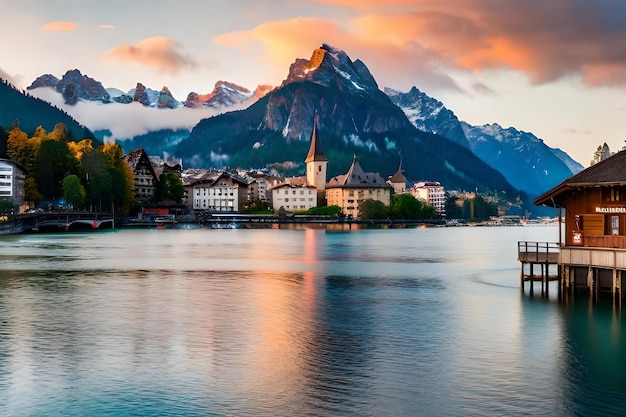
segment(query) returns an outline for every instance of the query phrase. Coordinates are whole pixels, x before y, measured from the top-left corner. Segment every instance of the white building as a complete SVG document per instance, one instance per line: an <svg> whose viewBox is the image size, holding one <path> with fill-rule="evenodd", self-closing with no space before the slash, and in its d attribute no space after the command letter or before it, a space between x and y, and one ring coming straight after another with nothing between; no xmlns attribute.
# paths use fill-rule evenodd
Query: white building
<svg viewBox="0 0 626 417"><path fill-rule="evenodd" d="M243 210L248 203L248 186L253 180L244 178L236 174L225 172L221 172L217 178L199 181L189 185L191 192L193 203L191 209L196 210L207 210L219 212L231 212Z"/></svg>
<svg viewBox="0 0 626 417"><path fill-rule="evenodd" d="M270 189L272 197L272 206L276 211L281 207L288 211L301 210L307 210L314 207L317 207L317 187L313 185L303 184L294 184L285 182L287 183L281 183Z"/></svg>
<svg viewBox="0 0 626 417"><path fill-rule="evenodd" d="M4 159L0 159L0 198L11 200L12 204L17 207L22 211L25 201L24 202L25 196L25 171L18 165L9 160Z"/></svg>
<svg viewBox="0 0 626 417"><path fill-rule="evenodd" d="M436 213L442 216L445 216L445 202L446 200L444 187L438 182L419 182L414 184L411 190L411 194L416 198L422 201L428 205L434 207Z"/></svg>

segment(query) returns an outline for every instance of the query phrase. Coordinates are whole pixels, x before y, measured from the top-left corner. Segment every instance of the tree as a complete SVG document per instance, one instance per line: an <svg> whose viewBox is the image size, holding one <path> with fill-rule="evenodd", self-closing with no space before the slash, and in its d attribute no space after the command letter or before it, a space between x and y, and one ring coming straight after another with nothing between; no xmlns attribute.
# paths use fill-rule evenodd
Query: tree
<svg viewBox="0 0 626 417"><path fill-rule="evenodd" d="M43 199L43 195L39 192L35 178L31 176L27 176L24 181L25 187L25 200L33 202L39 201Z"/></svg>
<svg viewBox="0 0 626 417"><path fill-rule="evenodd" d="M25 168L29 175L33 175L34 169L36 164L36 160L39 150L40 140L36 138L29 138L28 135L16 126L9 131L7 142L7 154L9 158Z"/></svg>
<svg viewBox="0 0 626 417"><path fill-rule="evenodd" d="M388 207L384 205L384 203L377 200L367 199L359 203L358 210L358 217L362 219L383 219L388 218Z"/></svg>
<svg viewBox="0 0 626 417"><path fill-rule="evenodd" d="M391 211L393 219L418 219L423 218L423 203L418 200L412 195L407 193L402 193L404 194L394 195Z"/></svg>
<svg viewBox="0 0 626 417"><path fill-rule="evenodd" d="M14 210L14 206L10 199L4 198L0 198L0 214L11 214Z"/></svg>
<svg viewBox="0 0 626 417"><path fill-rule="evenodd" d="M88 196L88 202L96 206L100 211L102 207L103 198L107 198L112 186L112 178L107 168L105 156L101 150L97 149L86 149L83 154L81 161L81 172L84 177Z"/></svg>
<svg viewBox="0 0 626 417"><path fill-rule="evenodd" d="M422 210L422 217L425 219L434 219L436 216L436 212L435 207L429 205L425 205Z"/></svg>
<svg viewBox="0 0 626 417"><path fill-rule="evenodd" d="M124 154L122 149L117 143L107 143L102 148L102 152L104 156L112 182L111 187L111 201L117 207L119 212L123 214L128 214L131 205L135 197L134 190L134 174L124 159Z"/></svg>
<svg viewBox="0 0 626 417"><path fill-rule="evenodd" d="M58 140L67 141L68 137L68 130L65 124L63 123L57 123L54 127L53 131L48 134L48 138L55 140Z"/></svg>
<svg viewBox="0 0 626 417"><path fill-rule="evenodd" d="M155 200L158 202L166 202L166 201L178 203L181 201L184 195L184 186L180 178L174 173L165 173L161 175L159 183L157 185L155 192Z"/></svg>
<svg viewBox="0 0 626 417"><path fill-rule="evenodd" d="M62 181L64 177L71 173L76 172L77 168L77 163L65 141L48 139L42 141L39 150L36 161L35 175L39 189L46 198L57 198L63 195L62 186Z"/></svg>
<svg viewBox="0 0 626 417"><path fill-rule="evenodd" d="M85 150L89 149L93 149L92 139L84 139L78 142L68 141L68 146L72 152L76 160L80 161Z"/></svg>
<svg viewBox="0 0 626 417"><path fill-rule="evenodd" d="M81 208L84 206L86 199L86 192L84 186L82 185L78 176L74 174L72 174L65 177L62 182L62 187L65 199L66 199L67 203L71 205L75 208Z"/></svg>

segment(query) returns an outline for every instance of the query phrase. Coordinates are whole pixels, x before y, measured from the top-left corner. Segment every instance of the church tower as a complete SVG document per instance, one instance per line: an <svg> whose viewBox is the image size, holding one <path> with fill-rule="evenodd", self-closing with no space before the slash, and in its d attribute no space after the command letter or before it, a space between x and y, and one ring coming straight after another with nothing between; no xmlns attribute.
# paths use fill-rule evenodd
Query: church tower
<svg viewBox="0 0 626 417"><path fill-rule="evenodd" d="M323 149L317 130L317 113L314 121L309 151L305 160L306 168L306 177L309 185L313 185L317 188L318 194L325 193L327 165L328 161Z"/></svg>

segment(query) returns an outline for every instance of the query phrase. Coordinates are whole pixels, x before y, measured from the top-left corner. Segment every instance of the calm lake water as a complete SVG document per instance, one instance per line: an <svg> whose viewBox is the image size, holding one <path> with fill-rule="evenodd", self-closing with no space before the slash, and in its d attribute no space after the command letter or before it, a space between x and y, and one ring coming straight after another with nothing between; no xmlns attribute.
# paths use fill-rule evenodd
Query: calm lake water
<svg viewBox="0 0 626 417"><path fill-rule="evenodd" d="M558 227L522 227L494 228L462 227L337 231L309 229L293 230L126 230L88 234L31 234L0 237L0 416L13 416L591 416L623 415L626 411L626 335L620 312L608 301L592 304L583 295L565 305L557 300L555 283L549 298L520 293L517 241L558 241Z"/></svg>

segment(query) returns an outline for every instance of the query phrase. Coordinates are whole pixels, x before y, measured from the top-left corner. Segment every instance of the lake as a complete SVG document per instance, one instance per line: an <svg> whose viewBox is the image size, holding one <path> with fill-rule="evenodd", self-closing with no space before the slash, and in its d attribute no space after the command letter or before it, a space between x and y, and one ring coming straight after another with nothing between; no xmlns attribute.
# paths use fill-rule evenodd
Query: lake
<svg viewBox="0 0 626 417"><path fill-rule="evenodd" d="M520 292L517 241L558 241L558 227L451 227L351 230L297 229L263 229L121 230L95 233L27 234L0 237L0 416L595 416L623 415L626 406L626 334L619 309L606 299L594 305L584 294L562 304L557 298L556 283L551 283L550 297Z"/></svg>

